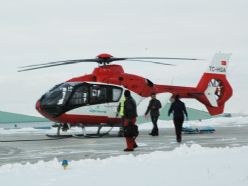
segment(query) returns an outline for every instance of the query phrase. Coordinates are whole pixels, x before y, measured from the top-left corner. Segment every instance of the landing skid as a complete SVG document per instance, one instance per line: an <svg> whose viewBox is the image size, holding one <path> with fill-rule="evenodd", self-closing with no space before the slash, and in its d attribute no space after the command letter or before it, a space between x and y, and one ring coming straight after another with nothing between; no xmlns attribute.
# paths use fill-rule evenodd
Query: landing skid
<svg viewBox="0 0 248 186"><path fill-rule="evenodd" d="M81 127L83 132L84 133L80 134L73 135L73 137L80 138L98 138L106 136L110 136L110 133L113 128L113 126L106 132L105 133L101 133L101 129L105 126L103 125L98 126L98 129L96 133L94 134L95 133L91 134L87 134L86 131L86 127L88 126L84 126L82 125Z"/></svg>
<svg viewBox="0 0 248 186"><path fill-rule="evenodd" d="M118 135L110 135L110 133L113 128L113 126L105 125L103 124L98 126L97 132L92 134L87 134L86 130L87 129L85 128L90 126L80 125L78 126L82 128L82 134L68 134L70 135L65 134L61 134L61 129L62 131L66 131L70 128L66 123L66 127L64 126L65 124L56 124L52 126L57 128L57 134L47 134L48 137L57 138L69 138L73 137L78 138L95 138L110 137L122 137L122 127L120 127L120 131L119 131ZM101 133L101 129L104 127L111 127L107 132Z"/></svg>
<svg viewBox="0 0 248 186"><path fill-rule="evenodd" d="M47 137L54 138L70 138L74 136L72 135L59 135L53 134L55 135L51 134L46 134Z"/></svg>
<svg viewBox="0 0 248 186"><path fill-rule="evenodd" d="M77 134L73 135L73 137L78 138L98 138L107 137L111 135L108 133L103 133L101 134L87 134L85 135L81 134Z"/></svg>

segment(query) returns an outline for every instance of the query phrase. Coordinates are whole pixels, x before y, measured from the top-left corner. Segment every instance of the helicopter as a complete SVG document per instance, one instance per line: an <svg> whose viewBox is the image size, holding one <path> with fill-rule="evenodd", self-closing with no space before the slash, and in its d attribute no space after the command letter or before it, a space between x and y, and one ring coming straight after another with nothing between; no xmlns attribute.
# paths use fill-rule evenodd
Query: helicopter
<svg viewBox="0 0 248 186"><path fill-rule="evenodd" d="M205 105L210 115L217 115L223 113L226 101L232 96L233 90L226 77L226 73L231 53L216 53L212 59L207 69L203 74L196 87L188 87L156 84L144 77L133 74L127 74L120 64L110 64L116 61L134 61L164 65L172 65L174 64L159 62L153 60L199 60L194 58L181 58L159 57L134 57L118 58L106 53L103 53L92 59L83 59L60 61L26 66L22 66L18 72L34 70L58 66L87 62L98 63L98 67L95 68L92 73L78 77L73 78L55 86L43 95L36 103L36 110L46 118L56 123L54 126L58 127L56 136L60 136L60 130L65 131L71 127L78 126L83 128L83 136L86 136L85 127L94 126L98 127L97 135L99 136L101 128L105 126L117 127L121 127L121 118L116 115L117 108L125 90L129 90L139 107L144 99L150 97L152 93L159 95L166 95L162 103L166 103L177 94L182 98L193 98Z"/></svg>

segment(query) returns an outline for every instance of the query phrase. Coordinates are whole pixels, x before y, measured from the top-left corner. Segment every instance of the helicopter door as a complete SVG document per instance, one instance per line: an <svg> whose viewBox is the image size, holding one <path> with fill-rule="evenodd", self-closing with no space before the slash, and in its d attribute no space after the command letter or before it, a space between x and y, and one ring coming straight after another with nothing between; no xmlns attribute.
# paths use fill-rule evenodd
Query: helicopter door
<svg viewBox="0 0 248 186"><path fill-rule="evenodd" d="M122 94L122 88L113 86L111 85L104 85L92 84L94 85L90 85L90 111L91 113L95 113L97 115L104 115L110 117L115 117L115 114L117 109L118 103Z"/></svg>
<svg viewBox="0 0 248 186"><path fill-rule="evenodd" d="M106 107L106 106L108 103L107 91L107 87L105 86L100 85L96 84L91 84L90 86L89 97L90 105L89 110L90 114L97 115L105 116L108 115L108 111Z"/></svg>

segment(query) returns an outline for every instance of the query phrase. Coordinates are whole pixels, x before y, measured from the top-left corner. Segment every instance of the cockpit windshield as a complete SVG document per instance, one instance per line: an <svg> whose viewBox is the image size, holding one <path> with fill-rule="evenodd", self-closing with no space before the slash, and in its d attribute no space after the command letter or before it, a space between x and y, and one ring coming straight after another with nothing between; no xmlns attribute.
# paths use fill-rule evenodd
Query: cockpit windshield
<svg viewBox="0 0 248 186"><path fill-rule="evenodd" d="M53 88L44 95L42 96L41 101L41 105L51 106L54 105L64 105L66 101L69 97L73 90L74 85L75 87L75 82L74 84L68 83L65 83L58 85Z"/></svg>

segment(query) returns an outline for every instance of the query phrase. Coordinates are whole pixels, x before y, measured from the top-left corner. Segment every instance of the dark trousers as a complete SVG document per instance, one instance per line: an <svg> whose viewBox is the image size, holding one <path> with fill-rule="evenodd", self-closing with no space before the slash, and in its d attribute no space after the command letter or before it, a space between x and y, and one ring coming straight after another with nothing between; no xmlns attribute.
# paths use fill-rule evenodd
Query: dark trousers
<svg viewBox="0 0 248 186"><path fill-rule="evenodd" d="M182 141L181 140L181 133L184 120L184 118L174 118L173 120L175 128L176 137L178 142Z"/></svg>
<svg viewBox="0 0 248 186"><path fill-rule="evenodd" d="M158 128L157 123L159 116L151 116L151 120L153 124L153 128L151 133L154 134L158 134Z"/></svg>
<svg viewBox="0 0 248 186"><path fill-rule="evenodd" d="M123 137L124 135L124 118L122 115L121 120L121 125L119 129L118 136L119 137Z"/></svg>

